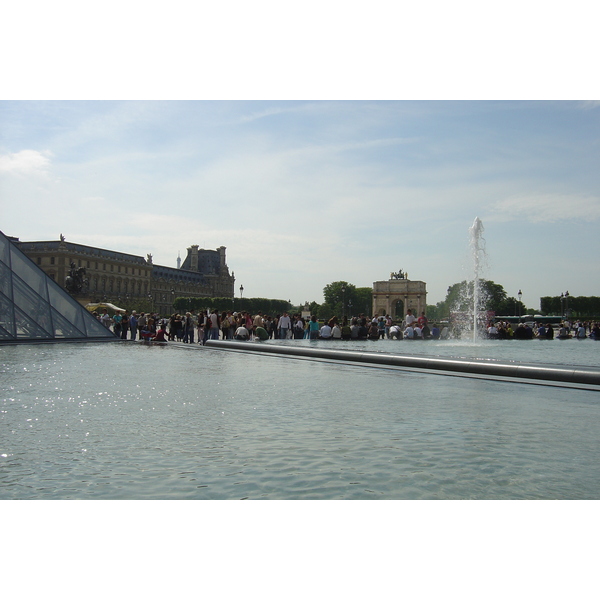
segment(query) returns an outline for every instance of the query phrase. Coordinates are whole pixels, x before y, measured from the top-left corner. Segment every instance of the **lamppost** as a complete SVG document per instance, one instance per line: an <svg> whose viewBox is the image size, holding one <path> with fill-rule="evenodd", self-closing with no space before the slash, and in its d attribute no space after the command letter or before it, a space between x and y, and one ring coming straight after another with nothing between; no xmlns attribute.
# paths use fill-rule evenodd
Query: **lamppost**
<svg viewBox="0 0 600 600"><path fill-rule="evenodd" d="M244 289L243 285L240 285L240 298L243 298L243 293Z"/></svg>
<svg viewBox="0 0 600 600"><path fill-rule="evenodd" d="M352 317L352 302L353 301L349 300L349 304L348 305L349 309L350 317Z"/></svg>
<svg viewBox="0 0 600 600"><path fill-rule="evenodd" d="M522 291L519 289L517 296L518 298L518 314L519 320L520 322L521 314L521 305Z"/></svg>
<svg viewBox="0 0 600 600"><path fill-rule="evenodd" d="M341 289L342 293L342 316L343 318L345 315L345 293L346 289L343 285Z"/></svg>
<svg viewBox="0 0 600 600"><path fill-rule="evenodd" d="M569 293L567 290L564 295L565 301L565 316L567 320L569 317L569 310L568 305Z"/></svg>

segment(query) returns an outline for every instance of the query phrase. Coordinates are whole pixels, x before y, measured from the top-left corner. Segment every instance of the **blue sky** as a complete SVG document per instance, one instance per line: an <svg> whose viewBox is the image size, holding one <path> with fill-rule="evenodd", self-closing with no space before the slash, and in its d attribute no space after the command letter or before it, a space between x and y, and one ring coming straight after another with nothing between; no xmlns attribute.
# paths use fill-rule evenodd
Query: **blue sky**
<svg viewBox="0 0 600 600"><path fill-rule="evenodd" d="M448 286L469 276L468 229L477 215L484 223L488 262L483 276L502 284L511 296L521 288L525 305L539 309L539 297L568 291L573 295L599 295L597 259L600 253L600 103L586 101L50 101L0 101L0 186L2 231L25 240L57 239L61 232L70 241L142 255L153 253L155 263L173 266L193 243L205 248L227 247L227 262L236 277L236 294L243 284L244 295L321 302L323 286L344 279L358 286L369 286L401 268L412 278L427 282L429 304L443 300Z"/></svg>

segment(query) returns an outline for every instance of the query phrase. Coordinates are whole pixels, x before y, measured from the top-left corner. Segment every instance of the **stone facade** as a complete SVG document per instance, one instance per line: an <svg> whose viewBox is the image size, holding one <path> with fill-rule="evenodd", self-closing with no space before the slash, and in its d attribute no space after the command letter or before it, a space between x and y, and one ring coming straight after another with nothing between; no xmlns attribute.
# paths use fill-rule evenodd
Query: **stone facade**
<svg viewBox="0 0 600 600"><path fill-rule="evenodd" d="M412 309L414 315L418 316L426 310L426 284L422 281L412 281L406 278L393 278L387 281L373 282L373 315L389 315L399 320L403 318L408 308ZM402 305L397 304L400 300Z"/></svg>
<svg viewBox="0 0 600 600"><path fill-rule="evenodd" d="M144 257L67 242L62 235L60 241L46 241L24 242L13 239L20 249L57 283L63 287L72 267L86 269L87 287L74 296L82 305L92 302L109 302L128 309L151 310L167 316L173 312L173 300L178 297L233 297L235 280L233 274L229 274L225 256L225 246L215 250L204 250L194 246L188 249L188 259L194 251L197 259L194 263L186 259L180 269L153 264L151 255Z"/></svg>

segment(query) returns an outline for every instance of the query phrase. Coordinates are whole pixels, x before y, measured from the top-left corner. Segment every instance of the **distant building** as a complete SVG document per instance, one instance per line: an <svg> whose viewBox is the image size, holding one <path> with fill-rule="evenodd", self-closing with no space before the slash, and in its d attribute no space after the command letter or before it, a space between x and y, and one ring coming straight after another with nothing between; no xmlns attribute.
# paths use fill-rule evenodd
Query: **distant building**
<svg viewBox="0 0 600 600"><path fill-rule="evenodd" d="M173 303L176 297L233 297L235 280L226 263L225 246L214 250L204 250L195 245L188 248L188 254L180 269L153 264L151 254L144 257L67 242L61 234L60 241L39 241L27 242L12 238L13 242L50 277L65 289L67 278L73 268L85 268L86 286L73 295L83 305L93 302L109 302L125 308L143 310L142 306L165 315L174 312Z"/></svg>
<svg viewBox="0 0 600 600"><path fill-rule="evenodd" d="M402 319L409 308L413 313L417 317L426 310L426 300L427 296L426 283L422 281L413 281L409 280L407 275L401 271L398 273L392 273L388 281L373 282L373 306L372 304L373 315L389 315L395 318Z"/></svg>

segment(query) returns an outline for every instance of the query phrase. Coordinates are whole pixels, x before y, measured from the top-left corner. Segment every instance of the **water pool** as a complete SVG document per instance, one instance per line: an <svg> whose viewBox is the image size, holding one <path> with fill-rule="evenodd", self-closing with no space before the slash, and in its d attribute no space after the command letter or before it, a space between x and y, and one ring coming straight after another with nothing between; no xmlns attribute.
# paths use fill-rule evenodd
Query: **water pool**
<svg viewBox="0 0 600 600"><path fill-rule="evenodd" d="M5 392L0 402L0 499L597 499L600 495L599 392L443 376L433 374L187 347L119 343L0 346L0 381ZM596 366L600 343L573 340L544 342L486 341L478 345L450 342L320 342L351 349L476 358L484 351L498 359L533 361L533 347L543 363L562 363ZM268 343L311 344L293 341Z"/></svg>

